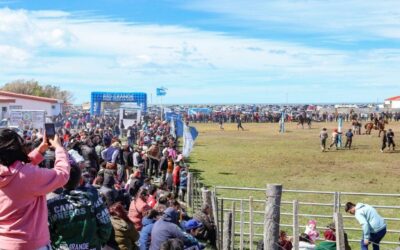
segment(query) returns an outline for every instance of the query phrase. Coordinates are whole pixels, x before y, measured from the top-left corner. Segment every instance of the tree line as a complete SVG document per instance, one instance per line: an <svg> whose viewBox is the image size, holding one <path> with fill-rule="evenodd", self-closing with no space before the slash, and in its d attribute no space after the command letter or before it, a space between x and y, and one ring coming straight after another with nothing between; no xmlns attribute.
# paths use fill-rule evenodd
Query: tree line
<svg viewBox="0 0 400 250"><path fill-rule="evenodd" d="M34 80L17 80L7 83L2 87L0 89L3 91L7 91L15 93L44 97L59 99L67 102L71 103L73 99L73 95L70 91L62 90L58 87L53 85L41 85L38 81Z"/></svg>

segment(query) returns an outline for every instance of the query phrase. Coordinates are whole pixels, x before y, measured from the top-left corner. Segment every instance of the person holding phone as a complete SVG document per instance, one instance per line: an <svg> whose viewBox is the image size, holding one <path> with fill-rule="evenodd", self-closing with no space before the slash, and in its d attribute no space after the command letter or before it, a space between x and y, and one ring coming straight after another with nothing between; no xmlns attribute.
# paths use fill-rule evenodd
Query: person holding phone
<svg viewBox="0 0 400 250"><path fill-rule="evenodd" d="M29 153L24 144L24 141L17 133L10 129L0 129L0 236L0 249L39 250L47 249L50 243L50 239L48 225L48 212L46 200L46 194L66 184L69 178L70 167L68 160L67 153L61 145L58 135L54 133L54 137L47 142L47 138L44 134L43 141L36 149ZM55 164L53 169L40 168L37 166L43 159L43 155L50 145L55 149Z"/></svg>

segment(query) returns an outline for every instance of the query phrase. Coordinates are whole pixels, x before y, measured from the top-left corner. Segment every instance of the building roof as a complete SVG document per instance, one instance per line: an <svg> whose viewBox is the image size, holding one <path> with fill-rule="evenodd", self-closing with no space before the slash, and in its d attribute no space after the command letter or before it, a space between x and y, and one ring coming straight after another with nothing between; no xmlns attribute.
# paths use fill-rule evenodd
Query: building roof
<svg viewBox="0 0 400 250"><path fill-rule="evenodd" d="M0 97L0 103L15 103L16 100L11 98L4 98Z"/></svg>
<svg viewBox="0 0 400 250"><path fill-rule="evenodd" d="M396 96L389 98L384 101L400 101L400 96Z"/></svg>
<svg viewBox="0 0 400 250"><path fill-rule="evenodd" d="M15 93L6 91L0 91L0 97L4 97L19 98L32 100L44 102L53 103L58 103L63 101L59 101L61 100L51 98L34 96L30 95L20 94Z"/></svg>

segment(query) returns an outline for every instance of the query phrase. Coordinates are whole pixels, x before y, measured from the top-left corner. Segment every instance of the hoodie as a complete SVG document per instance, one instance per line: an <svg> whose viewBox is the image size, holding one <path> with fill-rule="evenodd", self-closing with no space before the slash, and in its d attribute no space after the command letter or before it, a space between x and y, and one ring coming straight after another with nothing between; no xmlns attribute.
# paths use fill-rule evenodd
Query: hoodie
<svg viewBox="0 0 400 250"><path fill-rule="evenodd" d="M167 208L164 212L163 217L156 222L153 227L151 234L151 239L150 250L157 250L161 248L162 243L168 240L168 239L177 238L181 240L185 243L188 243L188 239L183 232L175 222L179 221L178 220L178 212L171 208Z"/></svg>
<svg viewBox="0 0 400 250"><path fill-rule="evenodd" d="M156 219L149 219L148 217L144 217L142 221L143 227L141 232L140 233L139 246L140 244L140 250L148 250L150 246L151 238L151 232L156 221Z"/></svg>
<svg viewBox="0 0 400 250"><path fill-rule="evenodd" d="M1 248L5 249L24 250L34 249L45 246L50 243L50 238L47 220L48 214L46 199L46 194L66 184L69 178L69 173L70 167L67 158L67 154L62 147L58 147L55 151L56 158L54 168L52 169L44 169L37 166L44 158L36 149L29 154L32 163L25 164L19 161L14 162L11 166L6 166L0 165L0 236Z"/></svg>
<svg viewBox="0 0 400 250"><path fill-rule="evenodd" d="M362 226L363 234L364 239L369 239L371 233L376 233L386 228L386 224L384 220L377 212L372 206L365 204L361 203L357 203L356 206L355 212L355 216L357 220L361 225Z"/></svg>

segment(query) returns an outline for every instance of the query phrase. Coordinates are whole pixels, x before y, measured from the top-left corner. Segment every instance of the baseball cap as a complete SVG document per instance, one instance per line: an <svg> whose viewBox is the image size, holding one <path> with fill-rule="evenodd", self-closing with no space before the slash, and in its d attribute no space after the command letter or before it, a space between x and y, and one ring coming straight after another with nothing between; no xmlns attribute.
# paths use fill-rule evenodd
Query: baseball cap
<svg viewBox="0 0 400 250"><path fill-rule="evenodd" d="M184 226L185 230L189 230L196 229L202 226L202 223L201 223L194 219L190 219L192 220L187 221Z"/></svg>

